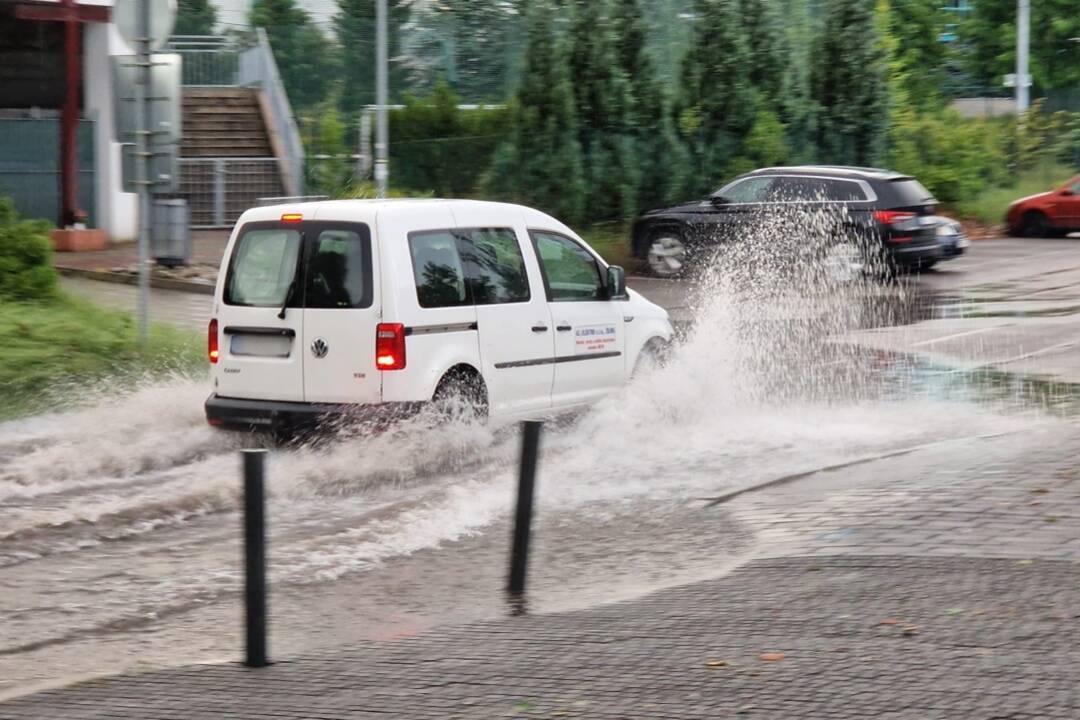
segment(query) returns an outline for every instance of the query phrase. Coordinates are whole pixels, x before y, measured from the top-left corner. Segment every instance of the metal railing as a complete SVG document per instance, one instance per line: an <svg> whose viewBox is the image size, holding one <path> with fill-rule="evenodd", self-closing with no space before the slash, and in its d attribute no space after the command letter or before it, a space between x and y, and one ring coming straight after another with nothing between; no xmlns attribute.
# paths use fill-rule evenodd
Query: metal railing
<svg viewBox="0 0 1080 720"><path fill-rule="evenodd" d="M276 158L180 158L180 186L178 195L188 200L191 228L202 229L228 227L234 223L244 211L259 204L259 199L282 195L281 181Z"/></svg>
<svg viewBox="0 0 1080 720"><path fill-rule="evenodd" d="M269 114L268 122L273 126L267 129L279 141L271 144L282 154L285 193L289 195L304 195L304 149L267 35L263 28L257 28L257 42L255 46L244 51L240 57L238 80L239 85L259 88L263 94Z"/></svg>
<svg viewBox="0 0 1080 720"><path fill-rule="evenodd" d="M167 50L182 56L182 85L189 87L229 87L238 85L240 58L243 51L229 38L213 36L173 36L169 41Z"/></svg>
<svg viewBox="0 0 1080 720"><path fill-rule="evenodd" d="M257 27L254 45L243 47L231 38L208 36L174 36L169 40L168 50L181 55L183 62L183 84L187 87L248 87L260 90L263 100L261 104L271 138L271 145L279 155L285 194L298 196L304 194L304 151L299 131L265 30Z"/></svg>

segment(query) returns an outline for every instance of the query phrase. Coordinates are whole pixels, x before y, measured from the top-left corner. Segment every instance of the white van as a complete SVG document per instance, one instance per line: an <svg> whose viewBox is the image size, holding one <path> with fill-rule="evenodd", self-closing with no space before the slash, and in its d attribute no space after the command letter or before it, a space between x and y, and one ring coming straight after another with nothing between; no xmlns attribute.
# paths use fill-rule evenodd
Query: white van
<svg viewBox="0 0 1080 720"><path fill-rule="evenodd" d="M210 425L250 429L286 430L342 411L376 417L411 413L429 401L460 395L491 417L537 417L569 410L595 400L625 384L641 357L661 351L673 333L666 311L626 288L623 269L608 265L569 228L540 211L509 204L459 200L344 200L253 208L241 215L228 245L218 280L208 340L214 390L204 406Z"/></svg>

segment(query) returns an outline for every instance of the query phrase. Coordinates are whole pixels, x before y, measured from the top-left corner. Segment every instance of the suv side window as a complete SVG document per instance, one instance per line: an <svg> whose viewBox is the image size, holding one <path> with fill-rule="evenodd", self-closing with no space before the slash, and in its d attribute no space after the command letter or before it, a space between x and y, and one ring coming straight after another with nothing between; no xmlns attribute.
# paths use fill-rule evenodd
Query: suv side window
<svg viewBox="0 0 1080 720"><path fill-rule="evenodd" d="M412 261L419 305L424 308L450 307L472 304L459 251L456 235L450 229L409 233L408 239Z"/></svg>
<svg viewBox="0 0 1080 720"><path fill-rule="evenodd" d="M305 307L321 309L369 307L372 303L372 291L370 279L370 244L355 231L341 229L330 229L320 232L311 245L307 271Z"/></svg>
<svg viewBox="0 0 1080 720"><path fill-rule="evenodd" d="M848 202L848 201L861 202L869 200L862 185L856 182L841 180L828 179L823 181L825 185L825 192L824 199Z"/></svg>
<svg viewBox="0 0 1080 720"><path fill-rule="evenodd" d="M516 233L509 228L483 228L463 231L466 241L463 245L466 261L465 265L474 301L477 305L523 302L530 300L529 283L524 260Z"/></svg>
<svg viewBox="0 0 1080 720"><path fill-rule="evenodd" d="M564 236L542 231L529 231L539 258L548 292L549 302L604 300L604 288L598 264L593 256L576 242Z"/></svg>
<svg viewBox="0 0 1080 720"><path fill-rule="evenodd" d="M775 177L754 177L734 182L716 193L726 201L732 203L757 203L767 201L770 190L776 181Z"/></svg>

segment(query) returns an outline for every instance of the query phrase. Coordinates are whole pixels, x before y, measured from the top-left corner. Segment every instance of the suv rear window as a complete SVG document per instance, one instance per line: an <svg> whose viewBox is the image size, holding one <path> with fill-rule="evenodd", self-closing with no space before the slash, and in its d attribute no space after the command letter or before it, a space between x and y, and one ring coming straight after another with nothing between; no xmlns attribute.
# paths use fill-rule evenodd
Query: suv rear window
<svg viewBox="0 0 1080 720"><path fill-rule="evenodd" d="M294 277L301 246L301 233L295 229L274 228L247 230L239 240L229 268L224 296L227 305L260 306L282 306Z"/></svg>
<svg viewBox="0 0 1080 720"><path fill-rule="evenodd" d="M919 182L912 178L907 178L890 181L887 185L894 199L894 203L899 206L912 206L936 203L936 198Z"/></svg>

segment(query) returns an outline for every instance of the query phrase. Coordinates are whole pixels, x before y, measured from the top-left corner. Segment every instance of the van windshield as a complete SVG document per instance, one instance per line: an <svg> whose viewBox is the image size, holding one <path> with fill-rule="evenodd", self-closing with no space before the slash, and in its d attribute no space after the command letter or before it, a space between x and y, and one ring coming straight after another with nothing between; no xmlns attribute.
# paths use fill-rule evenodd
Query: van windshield
<svg viewBox="0 0 1080 720"><path fill-rule="evenodd" d="M238 242L227 277L224 295L225 302L230 305L259 306L281 306L285 301L289 287L295 276L301 245L301 235L298 230L274 228L251 230L245 232Z"/></svg>

